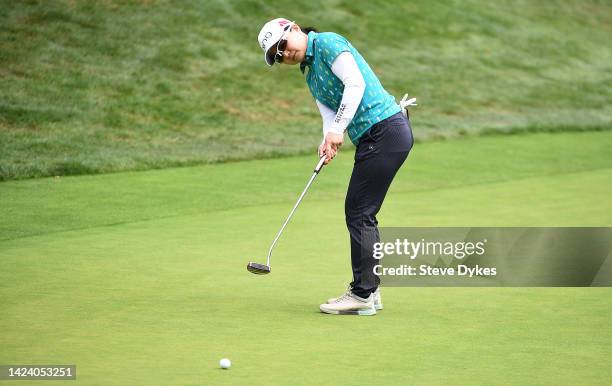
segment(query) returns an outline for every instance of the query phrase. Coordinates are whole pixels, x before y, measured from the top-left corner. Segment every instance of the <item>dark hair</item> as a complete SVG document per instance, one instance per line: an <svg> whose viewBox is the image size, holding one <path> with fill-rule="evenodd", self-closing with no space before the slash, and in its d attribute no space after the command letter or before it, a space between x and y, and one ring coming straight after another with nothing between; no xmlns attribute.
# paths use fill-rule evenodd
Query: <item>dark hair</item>
<svg viewBox="0 0 612 386"><path fill-rule="evenodd" d="M303 33L308 34L310 32L319 32L315 27L309 26L311 27L307 27L301 28L301 29Z"/></svg>

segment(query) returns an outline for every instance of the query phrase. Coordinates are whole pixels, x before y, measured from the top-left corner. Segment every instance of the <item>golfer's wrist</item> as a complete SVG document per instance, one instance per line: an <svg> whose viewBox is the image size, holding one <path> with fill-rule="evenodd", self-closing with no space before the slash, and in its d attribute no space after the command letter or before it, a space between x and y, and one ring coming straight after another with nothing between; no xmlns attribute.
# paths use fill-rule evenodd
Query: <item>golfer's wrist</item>
<svg viewBox="0 0 612 386"><path fill-rule="evenodd" d="M327 133L331 133L339 135L343 135L344 133L345 127L340 126L342 125L337 125L333 124L332 125L331 124L327 130Z"/></svg>

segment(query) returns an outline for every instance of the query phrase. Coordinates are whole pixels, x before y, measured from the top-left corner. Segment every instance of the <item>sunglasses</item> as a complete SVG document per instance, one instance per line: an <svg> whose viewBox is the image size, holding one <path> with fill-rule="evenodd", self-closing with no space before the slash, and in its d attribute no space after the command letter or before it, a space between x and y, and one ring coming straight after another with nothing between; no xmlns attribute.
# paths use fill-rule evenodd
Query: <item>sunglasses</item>
<svg viewBox="0 0 612 386"><path fill-rule="evenodd" d="M274 57L275 62L278 63L282 63L283 59L283 55L287 45L287 39L280 39L277 45L276 52L276 53Z"/></svg>
<svg viewBox="0 0 612 386"><path fill-rule="evenodd" d="M282 63L283 59L283 54L286 49L287 45L287 37L286 39L287 34L291 31L291 26L292 28L293 24L292 22L287 28L283 35L279 41L276 48L276 52L274 57L274 61L277 63Z"/></svg>

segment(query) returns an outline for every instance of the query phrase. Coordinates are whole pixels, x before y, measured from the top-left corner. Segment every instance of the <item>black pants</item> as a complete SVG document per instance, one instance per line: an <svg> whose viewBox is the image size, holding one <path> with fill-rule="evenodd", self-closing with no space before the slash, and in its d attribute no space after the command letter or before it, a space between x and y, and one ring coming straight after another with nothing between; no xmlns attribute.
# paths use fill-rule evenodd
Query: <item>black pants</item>
<svg viewBox="0 0 612 386"><path fill-rule="evenodd" d="M353 279L351 286L354 294L361 297L366 298L377 289L380 279L372 272L376 261L373 257L373 244L380 241L377 225L376 215L380 209L389 187L395 175L407 157L413 144L412 130L408 118L398 113L372 126L361 138L356 149L354 166L347 193L345 204L346 223L350 234L352 268L353 272Z"/></svg>

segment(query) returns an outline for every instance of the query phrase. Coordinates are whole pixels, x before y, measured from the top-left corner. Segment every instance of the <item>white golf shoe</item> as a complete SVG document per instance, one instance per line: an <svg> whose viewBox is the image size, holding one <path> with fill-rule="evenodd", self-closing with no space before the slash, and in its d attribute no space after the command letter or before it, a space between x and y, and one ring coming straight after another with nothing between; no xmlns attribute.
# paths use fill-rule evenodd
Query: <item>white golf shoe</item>
<svg viewBox="0 0 612 386"><path fill-rule="evenodd" d="M320 307L321 312L329 314L344 315L376 315L376 310L374 306L374 295L372 294L366 299L360 297L352 293L350 289L344 294L330 303L321 304Z"/></svg>
<svg viewBox="0 0 612 386"><path fill-rule="evenodd" d="M371 294L374 296L374 306L377 311L382 310L383 308L383 304L381 299L380 288L379 286L376 291ZM327 300L327 303L330 304L336 301L337 298L331 298ZM348 288L347 287L347 292L351 292L350 284Z"/></svg>

